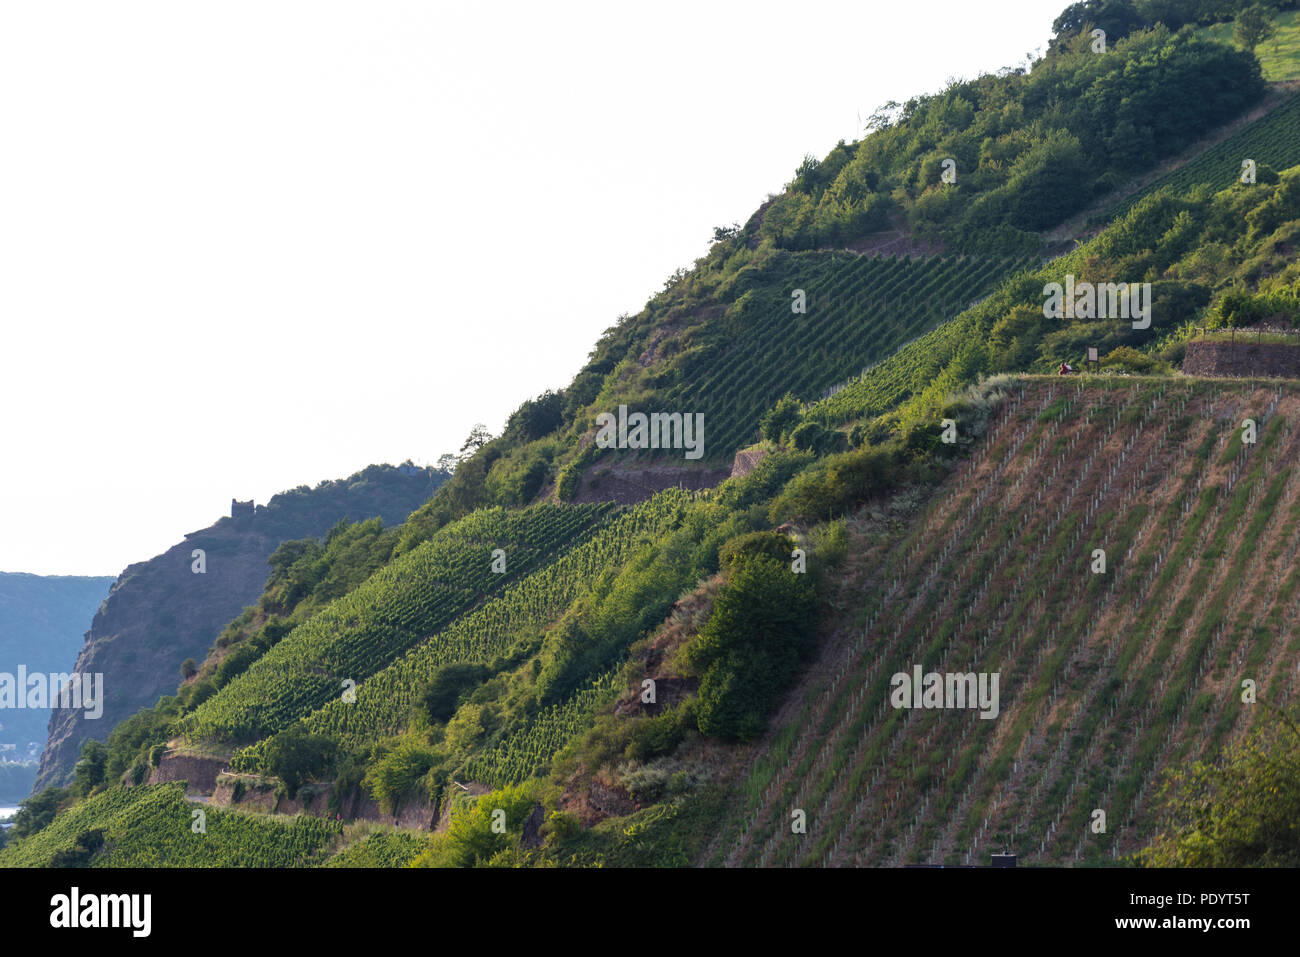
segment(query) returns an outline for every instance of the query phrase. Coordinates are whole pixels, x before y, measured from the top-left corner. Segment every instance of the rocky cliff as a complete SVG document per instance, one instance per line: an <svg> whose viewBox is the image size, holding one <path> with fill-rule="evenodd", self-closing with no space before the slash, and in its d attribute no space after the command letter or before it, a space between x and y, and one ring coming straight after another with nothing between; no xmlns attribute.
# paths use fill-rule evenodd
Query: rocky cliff
<svg viewBox="0 0 1300 957"><path fill-rule="evenodd" d="M102 716L92 720L82 709L53 710L36 780L35 790L68 782L86 739L105 740L115 724L177 689L180 663L191 657L201 660L223 627L260 596L268 576L267 560L282 541L322 536L340 520L360 521L379 516L387 525L401 522L431 495L446 477L445 473L406 467L373 466L349 478L284 493L239 519L223 518L210 527L184 535L184 540L155 558L129 566L118 578L93 620L75 664L77 673L103 673L104 702ZM195 550L202 550L202 571L196 570Z"/></svg>

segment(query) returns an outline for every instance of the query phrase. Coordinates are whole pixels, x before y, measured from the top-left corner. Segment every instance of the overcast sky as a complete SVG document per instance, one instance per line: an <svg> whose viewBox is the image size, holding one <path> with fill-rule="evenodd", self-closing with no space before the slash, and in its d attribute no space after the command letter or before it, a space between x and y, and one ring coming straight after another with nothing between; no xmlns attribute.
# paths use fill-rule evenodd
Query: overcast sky
<svg viewBox="0 0 1300 957"><path fill-rule="evenodd" d="M522 399L567 384L600 334L623 312L637 312L671 272L706 252L713 226L746 219L769 192L779 191L806 152L822 156L878 106L1018 62L1045 42L1065 0L883 2L666 2L638 4L320 2L19 2L0 0L0 407L3 411L0 571L114 575L228 513L231 497L264 502L278 490L345 476L373 462L433 462L483 420L495 433Z"/></svg>

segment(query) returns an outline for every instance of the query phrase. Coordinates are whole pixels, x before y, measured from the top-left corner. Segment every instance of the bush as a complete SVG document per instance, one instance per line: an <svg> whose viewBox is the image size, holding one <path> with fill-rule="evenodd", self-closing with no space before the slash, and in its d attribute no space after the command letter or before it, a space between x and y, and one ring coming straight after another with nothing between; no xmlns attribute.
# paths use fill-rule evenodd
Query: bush
<svg viewBox="0 0 1300 957"><path fill-rule="evenodd" d="M769 516L773 522L799 517L827 519L839 516L879 494L893 488L905 474L898 466L894 449L865 447L826 459L794 477L769 507Z"/></svg>
<svg viewBox="0 0 1300 957"><path fill-rule="evenodd" d="M801 423L790 435L790 441L799 451L811 451L819 455L829 454L841 450L845 442L845 436L837 430L829 429L818 423L809 421Z"/></svg>
<svg viewBox="0 0 1300 957"><path fill-rule="evenodd" d="M1144 374L1149 373L1156 369L1158 365L1157 360L1130 347L1122 346L1111 352L1102 359L1100 364L1102 368L1121 368L1137 374Z"/></svg>
<svg viewBox="0 0 1300 957"><path fill-rule="evenodd" d="M431 722L446 722L454 715L464 693L482 683L491 675L491 671L483 665L472 663L451 663L438 666L421 696L422 705Z"/></svg>
<svg viewBox="0 0 1300 957"><path fill-rule="evenodd" d="M780 562L789 562L793 545L790 539L781 533L770 531L760 531L732 537L719 548L719 569L729 569L741 562L764 556Z"/></svg>
<svg viewBox="0 0 1300 957"><path fill-rule="evenodd" d="M60 807L70 796L70 792L65 788L50 787L22 801L14 818L13 836L17 838L27 837L40 831L52 821Z"/></svg>
<svg viewBox="0 0 1300 957"><path fill-rule="evenodd" d="M390 815L397 813L401 799L408 794L423 777L441 761L441 755L434 749L415 737L408 736L399 739L387 749L371 767L365 776L364 781L383 812Z"/></svg>
<svg viewBox="0 0 1300 957"><path fill-rule="evenodd" d="M799 423L802 416L802 405L791 393L787 392L777 403L777 404L760 418L760 427L763 437L773 442L780 443L786 434L792 432Z"/></svg>
<svg viewBox="0 0 1300 957"><path fill-rule="evenodd" d="M299 787L307 781L326 774L331 768L337 747L334 741L322 735L308 733L303 725L297 723L272 739L266 749L265 764L268 770L282 781L290 798L295 797Z"/></svg>
<svg viewBox="0 0 1300 957"><path fill-rule="evenodd" d="M813 646L816 616L815 595L805 576L793 574L786 563L758 554L738 563L717 598L711 615L697 638L685 651L689 663L703 672L695 711L700 732L728 740L751 741L763 731L768 719Z"/></svg>
<svg viewBox="0 0 1300 957"><path fill-rule="evenodd" d="M479 798L470 806L453 813L447 832L435 839L435 844L411 863L415 867L471 867L492 862L505 852L517 849L524 824L537 805L532 788L526 784L494 791ZM505 834L493 829L494 821L501 818L497 811L504 812Z"/></svg>

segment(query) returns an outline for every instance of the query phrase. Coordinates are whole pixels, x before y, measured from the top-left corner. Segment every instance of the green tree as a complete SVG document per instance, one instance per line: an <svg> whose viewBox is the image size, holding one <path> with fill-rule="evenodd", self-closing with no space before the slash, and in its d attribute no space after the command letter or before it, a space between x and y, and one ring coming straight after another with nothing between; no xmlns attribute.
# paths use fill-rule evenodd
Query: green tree
<svg viewBox="0 0 1300 957"><path fill-rule="evenodd" d="M762 732L770 715L812 647L816 620L816 605L813 587L804 575L793 574L788 562L753 553L733 564L729 580L716 599L712 613L687 655L691 664L703 671L698 697L697 720L701 733L729 740L752 740Z"/></svg>
<svg viewBox="0 0 1300 957"><path fill-rule="evenodd" d="M411 864L415 867L468 867L488 863L497 855L518 847L524 823L532 813L537 803L532 787L527 784L499 789L476 799L471 807L453 812L447 832L439 837L434 845Z"/></svg>
<svg viewBox="0 0 1300 957"><path fill-rule="evenodd" d="M475 455L483 446L492 441L494 437L484 423L475 423L460 450L460 460L463 461Z"/></svg>
<svg viewBox="0 0 1300 957"><path fill-rule="evenodd" d="M446 722L454 715L464 692L479 685L492 674L484 664L453 662L439 666L434 672L422 695L423 706L430 720L436 722Z"/></svg>
<svg viewBox="0 0 1300 957"><path fill-rule="evenodd" d="M1219 763L1196 762L1171 773L1164 788L1161 833L1138 857L1148 866L1189 867L1300 866L1300 731L1291 719L1277 712L1273 719L1251 732L1243 742L1229 748Z"/></svg>
<svg viewBox="0 0 1300 957"><path fill-rule="evenodd" d="M1274 36L1276 32L1276 27L1267 10L1258 2L1240 10L1234 20L1234 37L1243 49L1253 53L1258 44Z"/></svg>
<svg viewBox="0 0 1300 957"><path fill-rule="evenodd" d="M79 759L75 767L73 791L78 797L85 797L104 780L108 756L108 749L104 743L92 739L85 742Z"/></svg>
<svg viewBox="0 0 1300 957"><path fill-rule="evenodd" d="M776 404L760 418L760 428L764 438L778 443L799 424L802 414L800 401L791 393L787 392Z"/></svg>
<svg viewBox="0 0 1300 957"><path fill-rule="evenodd" d="M51 787L22 801L14 818L13 837L24 838L40 831L53 820L60 807L70 796L69 790L63 788Z"/></svg>
<svg viewBox="0 0 1300 957"><path fill-rule="evenodd" d="M183 679L187 680L195 676L198 670L198 666L195 660L191 657L184 660L179 668Z"/></svg>
<svg viewBox="0 0 1300 957"><path fill-rule="evenodd" d="M337 749L336 744L326 736L308 733L303 725L295 724L272 739L267 749L265 759L267 768L284 783L291 798L295 796L299 787L309 780L327 773L332 765Z"/></svg>
<svg viewBox="0 0 1300 957"><path fill-rule="evenodd" d="M384 813L395 814L403 797L440 761L442 756L437 751L415 736L408 735L393 742L365 774L364 782Z"/></svg>

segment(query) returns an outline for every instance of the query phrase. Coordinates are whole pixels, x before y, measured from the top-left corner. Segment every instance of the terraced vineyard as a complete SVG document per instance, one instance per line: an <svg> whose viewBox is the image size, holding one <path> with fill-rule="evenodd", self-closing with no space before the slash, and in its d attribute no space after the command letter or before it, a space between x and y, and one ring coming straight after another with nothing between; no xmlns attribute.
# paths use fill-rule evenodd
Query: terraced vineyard
<svg viewBox="0 0 1300 957"><path fill-rule="evenodd" d="M413 703L438 666L454 662L486 662L505 651L522 636L540 633L606 570L619 567L643 540L660 535L675 523L691 493L671 488L606 522L595 535L568 550L556 560L508 585L501 593L420 644L358 686L355 702L345 702L337 695L306 718L309 729L351 745L368 743L402 730ZM231 765L237 770L256 770L265 741L236 754Z"/></svg>
<svg viewBox="0 0 1300 957"><path fill-rule="evenodd" d="M0 852L0 867L43 867L59 861L58 855L73 851L80 837L90 828L102 832L101 850L88 863L95 867L295 867L321 864L343 828L340 824L302 815L289 819L237 812L187 802L183 784L172 783L163 785L113 788L60 815L39 833ZM205 832L195 833L193 812L203 809Z"/></svg>
<svg viewBox="0 0 1300 957"><path fill-rule="evenodd" d="M466 772L471 779L499 788L521 783L547 764L577 734L586 728L598 707L612 699L616 689L614 673L602 676L564 702L542 710L525 728L508 737L489 752L471 761Z"/></svg>
<svg viewBox="0 0 1300 957"><path fill-rule="evenodd" d="M402 867L407 864L430 846L431 838L428 833L391 829L386 829L375 832L331 857L325 867L354 868Z"/></svg>
<svg viewBox="0 0 1300 957"><path fill-rule="evenodd" d="M978 450L934 496L924 517L878 546L862 529L857 574L849 576L844 599L860 602L856 627L846 624L758 750L737 791L733 826L714 843L712 862L729 865L884 865L910 862L967 863L1006 848L1031 862L1107 861L1137 849L1151 833L1154 795L1163 770L1205 756L1244 731L1255 713L1241 698L1243 679L1255 680L1260 701L1284 706L1295 694L1300 594L1300 472L1291 467L1300 452L1300 389L1292 385L1123 378L1106 383L1025 378L1019 396L1002 404ZM1000 674L1000 711L992 721L972 710L891 708L891 675L927 672L987 672ZM793 810L807 814L807 834L792 833ZM1244 419L1257 422L1257 442L1242 442ZM1105 573L1093 572L1096 548L1106 551ZM1097 810L1105 812L1105 831L1093 832Z"/></svg>
<svg viewBox="0 0 1300 957"><path fill-rule="evenodd" d="M254 740L276 732L300 716L340 695L345 678L359 683L462 614L540 564L560 554L592 533L595 524L614 507L608 504L583 506L545 505L511 513L499 508L479 511L439 531L430 540L381 569L367 581L295 629L241 675L185 718L182 729L190 738L231 742ZM506 574L492 572L492 551L499 548L506 552Z"/></svg>
<svg viewBox="0 0 1300 957"><path fill-rule="evenodd" d="M1300 93L1258 120L1155 181L1098 217L1097 221L1111 222L1123 215L1144 197L1164 187L1170 187L1177 194L1185 193L1198 184L1208 184L1216 190L1228 188L1240 180L1243 160L1250 159L1279 171L1300 164Z"/></svg>
<svg viewBox="0 0 1300 957"><path fill-rule="evenodd" d="M836 252L790 254L776 267L769 269L737 298L725 320L729 334L720 344L701 347L678 365L678 381L667 393L670 409L705 413L708 455L726 455L755 439L755 420L788 391L808 401L962 311L1027 262L973 257L894 258ZM792 292L802 288L806 297L806 314L792 313Z"/></svg>
<svg viewBox="0 0 1300 957"><path fill-rule="evenodd" d="M926 385L943 367L944 361L972 337L975 326L974 318L970 312L966 312L930 332L868 369L832 393L810 404L806 416L832 428L859 418L868 419L895 407Z"/></svg>

